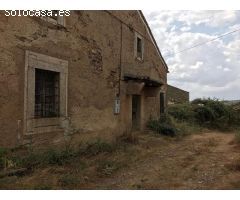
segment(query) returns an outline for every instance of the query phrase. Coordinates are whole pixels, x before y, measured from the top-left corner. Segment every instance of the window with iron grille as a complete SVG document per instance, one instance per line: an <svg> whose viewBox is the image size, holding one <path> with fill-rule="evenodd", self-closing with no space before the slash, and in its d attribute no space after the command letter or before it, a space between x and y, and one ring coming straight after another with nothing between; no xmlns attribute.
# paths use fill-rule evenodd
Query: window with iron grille
<svg viewBox="0 0 240 200"><path fill-rule="evenodd" d="M59 84L60 86L59 81L60 74L59 72L47 71L49 70L36 69L35 72L35 118L44 118L59 117L59 105L60 107L59 100Z"/></svg>

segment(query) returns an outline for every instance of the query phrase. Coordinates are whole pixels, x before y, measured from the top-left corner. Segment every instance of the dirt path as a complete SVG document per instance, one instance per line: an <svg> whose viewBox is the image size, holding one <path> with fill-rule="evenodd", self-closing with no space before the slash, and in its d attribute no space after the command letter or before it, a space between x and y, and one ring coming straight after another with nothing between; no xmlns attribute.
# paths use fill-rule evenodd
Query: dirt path
<svg viewBox="0 0 240 200"><path fill-rule="evenodd" d="M139 135L139 144L135 145L128 145L129 147L122 149L111 154L104 154L91 158L76 160L68 166L58 166L39 169L26 176L14 179L7 184L1 186L2 181L0 181L0 187L11 188L56 189L157 189L240 189L240 148L233 143L234 138L234 134L230 133L209 132L202 134L189 136L182 139L176 139L161 137L157 137L152 134L143 134Z"/></svg>
<svg viewBox="0 0 240 200"><path fill-rule="evenodd" d="M136 162L131 165L128 169L120 172L114 177L104 180L100 183L90 187L105 188L128 189L182 189L217 189L240 188L240 174L236 165L240 165L240 159L239 151L231 142L234 138L234 134L218 133L212 132L199 135L194 135L179 141L166 139L143 135L140 142L141 150L138 155Z"/></svg>

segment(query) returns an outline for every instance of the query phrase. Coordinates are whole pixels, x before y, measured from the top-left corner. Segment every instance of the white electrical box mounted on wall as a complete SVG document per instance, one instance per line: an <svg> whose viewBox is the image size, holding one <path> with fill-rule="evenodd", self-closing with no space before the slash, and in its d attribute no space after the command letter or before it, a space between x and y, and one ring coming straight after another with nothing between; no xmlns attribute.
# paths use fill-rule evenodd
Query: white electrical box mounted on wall
<svg viewBox="0 0 240 200"><path fill-rule="evenodd" d="M118 97L116 97L115 101L114 110L114 114L119 114L120 112L120 98Z"/></svg>

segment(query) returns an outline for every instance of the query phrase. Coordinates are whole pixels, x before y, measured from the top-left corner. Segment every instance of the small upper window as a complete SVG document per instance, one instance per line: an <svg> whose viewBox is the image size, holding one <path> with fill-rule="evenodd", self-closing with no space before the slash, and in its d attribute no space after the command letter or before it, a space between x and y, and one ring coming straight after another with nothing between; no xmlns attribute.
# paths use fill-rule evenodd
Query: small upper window
<svg viewBox="0 0 240 200"><path fill-rule="evenodd" d="M135 43L135 57L140 60L143 60L143 54L144 50L143 39L141 36L136 34Z"/></svg>
<svg viewBox="0 0 240 200"><path fill-rule="evenodd" d="M141 38L137 37L137 57L142 57L142 42Z"/></svg>

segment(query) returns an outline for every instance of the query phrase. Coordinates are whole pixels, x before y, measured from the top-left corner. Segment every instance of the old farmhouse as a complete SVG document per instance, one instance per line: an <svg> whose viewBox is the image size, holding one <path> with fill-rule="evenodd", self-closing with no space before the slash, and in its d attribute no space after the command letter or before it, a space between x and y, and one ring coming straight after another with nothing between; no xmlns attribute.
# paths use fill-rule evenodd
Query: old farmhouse
<svg viewBox="0 0 240 200"><path fill-rule="evenodd" d="M149 27L141 11L71 11L69 16L45 17L6 16L4 12L0 10L0 146L9 147L28 144L39 145L52 145L62 143L68 135L73 135L75 141L85 141L96 138L112 139L119 135L128 133L134 130L143 130L149 117L160 117L160 112L164 112L168 69Z"/></svg>

